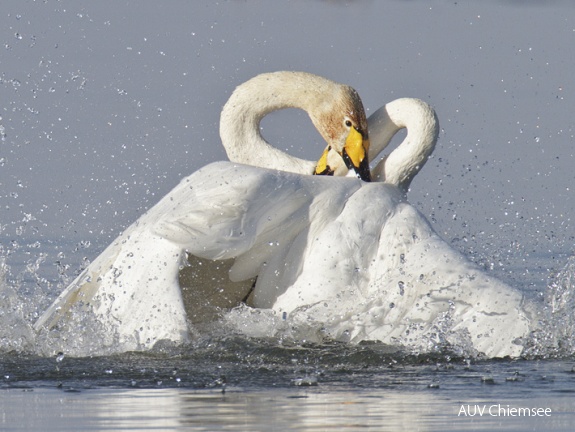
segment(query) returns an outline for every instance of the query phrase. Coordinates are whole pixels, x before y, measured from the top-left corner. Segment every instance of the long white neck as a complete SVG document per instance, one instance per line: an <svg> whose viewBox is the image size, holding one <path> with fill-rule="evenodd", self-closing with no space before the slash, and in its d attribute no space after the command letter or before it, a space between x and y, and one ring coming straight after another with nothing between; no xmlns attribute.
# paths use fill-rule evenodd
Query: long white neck
<svg viewBox="0 0 575 432"><path fill-rule="evenodd" d="M307 111L317 129L321 122L321 116L329 107L328 98L332 100L341 90L341 85L320 77L302 72L276 72L259 75L243 84L238 86L222 110L220 122L220 137L230 160L234 162L304 174L313 174L315 162L295 157L273 147L260 135L260 122L264 116L273 111L285 108L299 108Z"/></svg>
<svg viewBox="0 0 575 432"><path fill-rule="evenodd" d="M368 127L371 145L369 155L369 160L373 160L389 143L394 135L403 128L407 128L407 135L403 142L390 154L380 161L372 171L372 178L376 181L383 181L397 186L406 192L412 180L427 161L434 149L437 141L439 130L439 123L435 112L431 106L419 99L403 98L392 101L385 105L372 114L368 119Z"/></svg>

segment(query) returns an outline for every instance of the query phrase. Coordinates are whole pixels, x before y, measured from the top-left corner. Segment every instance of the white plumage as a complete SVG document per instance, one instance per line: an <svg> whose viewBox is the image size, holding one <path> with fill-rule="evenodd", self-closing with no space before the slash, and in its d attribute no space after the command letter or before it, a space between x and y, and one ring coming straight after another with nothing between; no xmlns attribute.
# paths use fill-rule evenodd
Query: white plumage
<svg viewBox="0 0 575 432"><path fill-rule="evenodd" d="M530 330L530 317L521 294L477 268L442 240L432 229L423 216L405 200L405 192L413 176L421 169L437 140L438 126L434 111L420 100L404 99L390 103L370 117L369 128L372 139L371 157L383 149L397 130L406 126L409 132L404 142L373 170L379 182L369 183L350 177L327 177L285 172L227 162L212 163L186 178L109 246L62 294L34 325L37 330L54 325L75 304L86 304L85 312L93 315L106 331L115 334L122 350L149 348L162 339L182 344L190 339L191 323L212 320L214 307L231 308L245 300L251 307L271 309L294 324L315 325L331 338L355 342L373 340L425 350L436 344L452 343L490 356L519 356ZM194 279L191 284L182 282L182 272ZM294 172L305 164L295 163Z"/></svg>
<svg viewBox="0 0 575 432"><path fill-rule="evenodd" d="M383 183L366 183L354 178L305 176L219 161L207 166L188 177L104 251L65 292L37 324L41 326L58 317L57 310L67 303L84 299L92 304L93 311L106 328L118 333L125 349L150 348L157 340L166 339L180 343L188 340L188 328L178 276L186 251L194 256L216 260L236 259L228 275L235 281L258 279L249 302L254 307L271 308L293 320L316 322L331 337L350 341L375 340L408 346L421 346L422 338L433 339L438 324L449 325L443 336L448 343L450 336L459 343L466 337L470 346L488 356L520 355L522 348L520 338L529 335L529 322L520 293L478 269L438 237L421 214L405 201L403 194L397 187ZM219 292L220 286L212 286L218 297L232 296L236 305L247 292Z"/></svg>

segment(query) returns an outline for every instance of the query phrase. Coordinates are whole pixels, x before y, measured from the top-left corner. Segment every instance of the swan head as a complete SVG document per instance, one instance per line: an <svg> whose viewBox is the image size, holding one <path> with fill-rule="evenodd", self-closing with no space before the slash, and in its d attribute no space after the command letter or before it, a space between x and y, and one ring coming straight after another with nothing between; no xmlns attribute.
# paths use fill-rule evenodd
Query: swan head
<svg viewBox="0 0 575 432"><path fill-rule="evenodd" d="M293 71L279 71L260 74L237 87L223 107L220 120L220 135L230 161L268 168L307 174L346 175L350 170L365 181L370 179L368 160L369 142L367 132L368 128L364 108L358 93L350 87L310 73ZM267 143L260 133L260 122L268 113L285 108L298 108L307 112L314 125L328 145L318 164L289 155Z"/></svg>
<svg viewBox="0 0 575 432"><path fill-rule="evenodd" d="M331 103L325 104L319 113L310 112L310 116L317 129L328 144L318 162L314 171L314 175L345 175L349 172L353 172L356 176L365 181L371 181L368 156L370 141L369 143L367 120L361 99L355 90L348 86L340 85L338 94L332 95Z"/></svg>

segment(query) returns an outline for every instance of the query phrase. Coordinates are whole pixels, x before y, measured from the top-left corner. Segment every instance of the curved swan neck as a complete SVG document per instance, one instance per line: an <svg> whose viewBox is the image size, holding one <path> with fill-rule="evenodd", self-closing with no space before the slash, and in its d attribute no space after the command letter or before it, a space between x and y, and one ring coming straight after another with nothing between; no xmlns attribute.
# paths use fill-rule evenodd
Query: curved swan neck
<svg viewBox="0 0 575 432"><path fill-rule="evenodd" d="M431 106L419 99L403 98L389 103L379 109L368 118L368 125L371 142L370 155L370 161L387 146L394 135L403 128L407 128L407 135L403 142L390 154L383 159L372 171L372 176L377 180L396 185L402 190L407 191L411 182L414 177L424 165L435 148L439 132L439 123L435 112Z"/></svg>
<svg viewBox="0 0 575 432"><path fill-rule="evenodd" d="M260 133L260 122L264 116L273 111L285 108L297 108L305 110L322 136L329 142L330 138L329 133L323 126L329 113L333 108L333 103L348 87L308 73L300 72L273 72L259 75L238 86L222 110L220 124L220 135L230 161L305 174L313 174L315 163L289 155L267 143Z"/></svg>

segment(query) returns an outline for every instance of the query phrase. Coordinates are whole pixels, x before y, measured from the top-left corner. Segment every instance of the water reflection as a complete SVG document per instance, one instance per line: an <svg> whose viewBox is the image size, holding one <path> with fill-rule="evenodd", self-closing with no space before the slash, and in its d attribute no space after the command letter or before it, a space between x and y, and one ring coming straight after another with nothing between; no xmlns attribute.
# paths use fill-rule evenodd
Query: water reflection
<svg viewBox="0 0 575 432"><path fill-rule="evenodd" d="M366 391L347 389L328 391L316 387L305 389L298 388L257 391L228 390L224 393L220 390L147 389L125 390L88 390L77 392L42 389L31 391L16 389L5 390L0 396L4 410L0 423L7 430L93 430L232 430L266 431L271 430L374 430L383 431L416 430L428 431L441 430L522 430L528 429L562 431L571 430L569 418L575 410L575 401L567 393L554 398L550 416L510 416L489 414L488 410L471 416L463 414L462 407L469 407L472 415L475 406L480 407L500 403L504 406L535 408L548 406L550 400L542 398L507 400L459 400L438 389L430 389L426 392Z"/></svg>

